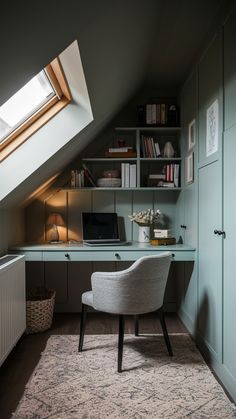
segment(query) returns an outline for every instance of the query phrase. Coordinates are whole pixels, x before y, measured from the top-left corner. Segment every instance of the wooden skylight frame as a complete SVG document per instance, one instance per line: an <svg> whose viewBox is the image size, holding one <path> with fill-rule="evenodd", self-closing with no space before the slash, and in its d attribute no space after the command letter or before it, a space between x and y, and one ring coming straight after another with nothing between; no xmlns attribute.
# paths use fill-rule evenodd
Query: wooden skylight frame
<svg viewBox="0 0 236 419"><path fill-rule="evenodd" d="M45 67L48 76L56 92L56 96L52 98L43 106L38 110L8 136L4 140L0 145L0 162L4 160L8 156L38 130L66 106L71 102L72 96L59 58L57 56L50 64Z"/></svg>

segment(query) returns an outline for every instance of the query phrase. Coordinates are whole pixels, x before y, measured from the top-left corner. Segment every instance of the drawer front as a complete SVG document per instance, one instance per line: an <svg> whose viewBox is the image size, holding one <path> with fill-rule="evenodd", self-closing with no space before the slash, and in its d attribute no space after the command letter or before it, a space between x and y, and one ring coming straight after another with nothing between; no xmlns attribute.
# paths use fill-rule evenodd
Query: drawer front
<svg viewBox="0 0 236 419"><path fill-rule="evenodd" d="M71 252L53 251L43 252L43 261L134 261L143 256L153 255L164 252L161 250L153 250L147 251L143 250L129 251L109 251L75 251ZM178 261L189 261L194 260L194 251L180 251L178 252L172 252L173 260ZM33 259L36 260L42 260L40 259ZM27 260L33 260L32 258Z"/></svg>
<svg viewBox="0 0 236 419"><path fill-rule="evenodd" d="M27 252L21 251L15 251L14 254L24 255L26 261L42 261L43 259L43 252L39 251L25 251Z"/></svg>

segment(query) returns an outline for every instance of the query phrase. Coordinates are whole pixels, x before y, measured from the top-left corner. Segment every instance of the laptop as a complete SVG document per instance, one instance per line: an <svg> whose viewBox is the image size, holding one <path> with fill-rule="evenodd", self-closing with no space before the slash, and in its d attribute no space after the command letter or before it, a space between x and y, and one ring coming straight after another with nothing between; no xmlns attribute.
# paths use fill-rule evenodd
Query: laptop
<svg viewBox="0 0 236 419"><path fill-rule="evenodd" d="M83 243L87 245L93 246L110 245L123 245L128 243L120 239L119 234L118 220L117 213L91 212L82 212L82 225Z"/></svg>

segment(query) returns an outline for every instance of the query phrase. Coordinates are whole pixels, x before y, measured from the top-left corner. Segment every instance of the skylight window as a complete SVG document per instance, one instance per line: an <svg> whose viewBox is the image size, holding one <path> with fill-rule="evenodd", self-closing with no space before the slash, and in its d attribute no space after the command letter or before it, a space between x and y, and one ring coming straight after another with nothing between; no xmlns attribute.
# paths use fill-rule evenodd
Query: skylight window
<svg viewBox="0 0 236 419"><path fill-rule="evenodd" d="M0 143L13 131L27 120L31 116L51 99L56 96L56 92L52 86L44 69L39 74L34 77L23 87L6 102L0 107Z"/></svg>
<svg viewBox="0 0 236 419"><path fill-rule="evenodd" d="M57 57L47 66L34 77L24 86L4 103L0 108L0 161L7 157L13 151L57 113L67 105L72 99L68 85L59 59Z"/></svg>

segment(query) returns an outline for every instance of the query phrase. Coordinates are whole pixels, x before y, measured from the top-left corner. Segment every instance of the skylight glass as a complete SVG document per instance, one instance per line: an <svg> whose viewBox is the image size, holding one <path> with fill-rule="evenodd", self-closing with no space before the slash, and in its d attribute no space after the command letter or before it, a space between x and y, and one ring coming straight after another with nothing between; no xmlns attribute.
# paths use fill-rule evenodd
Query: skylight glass
<svg viewBox="0 0 236 419"><path fill-rule="evenodd" d="M57 95L56 94L44 69L39 74L34 77L24 86L0 107L0 142L3 142L6 137L17 128L20 126L31 116L44 105L53 97Z"/></svg>

